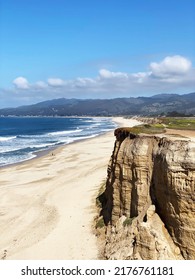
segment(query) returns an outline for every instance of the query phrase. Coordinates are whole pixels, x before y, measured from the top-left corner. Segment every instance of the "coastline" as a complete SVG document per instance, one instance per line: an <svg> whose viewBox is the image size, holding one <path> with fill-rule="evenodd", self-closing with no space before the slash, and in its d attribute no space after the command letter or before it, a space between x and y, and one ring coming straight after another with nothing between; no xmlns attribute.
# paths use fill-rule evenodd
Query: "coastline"
<svg viewBox="0 0 195 280"><path fill-rule="evenodd" d="M92 138L81 140L67 145L63 145L43 155L24 162L1 168L0 179L1 184L0 191L1 198L0 221L0 259L22 260L49 259L98 259L98 250L96 237L92 232L91 224L96 213L94 199L97 193L100 184L106 177L107 165L113 149L114 142L113 131ZM112 119L120 126L131 126L136 125L139 121L118 117Z"/></svg>
<svg viewBox="0 0 195 280"><path fill-rule="evenodd" d="M98 137L102 135L107 133L107 131L101 131L99 133L93 134L86 136L85 135L80 137L80 139L74 139L73 137L73 140L67 143L66 142L58 144L54 144L39 150L31 152L29 157L25 159L22 159L12 163L7 163L3 165L0 165L0 169L10 167L15 165L22 164L25 162L34 160L39 157L41 157L48 154L54 150L58 150L57 149L66 145L67 145L85 140L87 140L91 138ZM52 120L54 118L65 118L72 119L70 118L76 119L74 118L83 119L88 118L97 119L101 121L103 119L110 119L113 123L117 124L115 123L117 122L113 121L113 117L103 117L89 116L91 117L83 116L75 116L67 117L69 116L64 116L62 117L52 117ZM32 118L39 118L39 116L28 116L27 118L31 119ZM14 115L14 118L24 118L26 117L15 117ZM51 117L42 116L44 117L42 118L51 118ZM108 131L112 131L112 129L108 130ZM46 146L48 145L46 144L45 144Z"/></svg>

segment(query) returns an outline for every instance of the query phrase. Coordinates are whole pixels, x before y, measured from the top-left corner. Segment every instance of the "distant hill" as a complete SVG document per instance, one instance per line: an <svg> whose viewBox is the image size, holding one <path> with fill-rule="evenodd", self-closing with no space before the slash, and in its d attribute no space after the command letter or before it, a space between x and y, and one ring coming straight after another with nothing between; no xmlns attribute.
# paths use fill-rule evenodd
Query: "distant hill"
<svg viewBox="0 0 195 280"><path fill-rule="evenodd" d="M83 100L79 99L67 99L63 98L45 101L32 105L26 106L22 106L15 108L10 108L0 109L0 115L3 116L49 116L70 116L74 115L85 116L101 116L134 115L157 115L170 113L175 112L179 114L190 115L195 115L195 93L191 93L189 94L180 95L176 94L163 94L155 95L151 97L126 98L104 99L87 99Z"/></svg>

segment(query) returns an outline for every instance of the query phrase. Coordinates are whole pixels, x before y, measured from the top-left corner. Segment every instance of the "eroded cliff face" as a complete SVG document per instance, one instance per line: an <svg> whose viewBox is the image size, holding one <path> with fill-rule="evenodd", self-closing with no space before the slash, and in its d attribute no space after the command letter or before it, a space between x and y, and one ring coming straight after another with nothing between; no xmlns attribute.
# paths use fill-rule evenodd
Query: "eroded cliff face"
<svg viewBox="0 0 195 280"><path fill-rule="evenodd" d="M108 259L195 259L195 152L195 143L185 140L171 140L167 138L161 138L153 136L135 135L117 131L116 136L117 138L114 149L108 168L108 174L105 191L102 200L102 209L101 213L107 226L106 229L106 238L104 250L104 256Z"/></svg>

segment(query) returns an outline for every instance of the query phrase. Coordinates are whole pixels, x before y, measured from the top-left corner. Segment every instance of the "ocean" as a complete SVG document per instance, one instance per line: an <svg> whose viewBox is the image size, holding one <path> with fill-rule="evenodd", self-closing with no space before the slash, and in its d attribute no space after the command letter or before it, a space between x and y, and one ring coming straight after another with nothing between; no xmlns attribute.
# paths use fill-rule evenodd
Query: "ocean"
<svg viewBox="0 0 195 280"><path fill-rule="evenodd" d="M36 153L53 148L63 144L68 144L80 140L94 137L114 129L116 125L111 118L85 117L87 118L77 117L70 117L72 118L64 117L0 117L0 166L3 166L20 162L31 159L37 156Z"/></svg>

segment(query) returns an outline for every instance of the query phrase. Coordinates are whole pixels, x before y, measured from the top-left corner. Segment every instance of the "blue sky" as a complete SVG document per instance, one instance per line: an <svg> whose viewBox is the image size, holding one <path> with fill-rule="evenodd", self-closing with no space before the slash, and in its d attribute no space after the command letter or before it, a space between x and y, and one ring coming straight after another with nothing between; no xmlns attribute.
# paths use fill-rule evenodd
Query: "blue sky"
<svg viewBox="0 0 195 280"><path fill-rule="evenodd" d="M1 0L0 11L0 107L14 106L35 103L41 101L60 97L73 98L106 98L135 96L149 96L163 92L172 93L187 93L195 90L195 16L195 0L189 0L119 0L82 0L73 0L69 1L63 0Z"/></svg>

